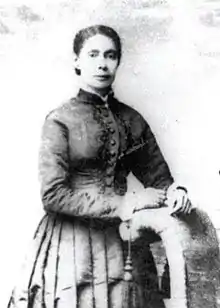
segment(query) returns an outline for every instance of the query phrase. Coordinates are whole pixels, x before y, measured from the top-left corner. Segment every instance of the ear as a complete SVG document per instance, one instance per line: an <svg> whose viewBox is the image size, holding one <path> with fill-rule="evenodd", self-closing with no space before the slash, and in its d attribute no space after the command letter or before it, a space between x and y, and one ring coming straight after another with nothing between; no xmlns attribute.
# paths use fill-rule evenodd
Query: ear
<svg viewBox="0 0 220 308"><path fill-rule="evenodd" d="M75 53L74 55L74 68L78 70L80 70L79 58Z"/></svg>

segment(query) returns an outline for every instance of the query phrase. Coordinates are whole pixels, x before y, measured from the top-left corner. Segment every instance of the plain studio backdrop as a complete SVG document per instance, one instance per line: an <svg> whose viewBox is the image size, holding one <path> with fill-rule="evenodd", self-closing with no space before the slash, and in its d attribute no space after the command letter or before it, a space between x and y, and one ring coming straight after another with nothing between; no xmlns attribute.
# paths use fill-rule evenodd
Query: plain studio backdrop
<svg viewBox="0 0 220 308"><path fill-rule="evenodd" d="M0 162L1 195L0 234L1 251L0 256L0 306L5 308L14 284L19 275L19 269L30 241L43 212L39 194L38 171L38 153L41 129L45 117L48 112L76 93L77 81L73 68L72 41L75 32L82 27L96 23L107 24L114 27L122 37L123 49L123 58L114 87L118 98L134 107L144 115L154 132L176 180L187 186L194 204L208 210L215 224L220 227L219 213L220 207L220 137L219 109L220 99L220 1L178 0L167 1L157 0L108 0L104 1L60 0L47 1L21 0L14 1L0 0L0 101L1 105L0 138L1 145Z"/></svg>

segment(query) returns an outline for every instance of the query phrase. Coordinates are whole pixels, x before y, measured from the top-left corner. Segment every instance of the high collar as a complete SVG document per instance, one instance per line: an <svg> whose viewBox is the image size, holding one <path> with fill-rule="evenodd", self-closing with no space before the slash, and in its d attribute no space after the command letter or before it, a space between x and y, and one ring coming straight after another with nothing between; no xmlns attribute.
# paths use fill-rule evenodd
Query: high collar
<svg viewBox="0 0 220 308"><path fill-rule="evenodd" d="M111 102L114 95L113 91L111 89L109 92L105 97L101 97L100 95L90 92L87 91L81 88L80 89L77 95L77 98L81 101L85 103L88 103L96 105L110 105Z"/></svg>

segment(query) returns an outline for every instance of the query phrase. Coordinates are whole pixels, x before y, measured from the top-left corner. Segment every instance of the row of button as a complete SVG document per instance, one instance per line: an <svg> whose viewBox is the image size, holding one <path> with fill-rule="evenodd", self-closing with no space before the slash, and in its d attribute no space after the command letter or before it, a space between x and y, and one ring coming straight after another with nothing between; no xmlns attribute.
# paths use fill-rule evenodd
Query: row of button
<svg viewBox="0 0 220 308"><path fill-rule="evenodd" d="M106 187L112 188L114 180L114 170L116 163L116 158L118 150L118 145L117 138L118 138L116 130L116 124L112 114L109 108L105 106L101 109L101 115L105 117L104 122L106 124L106 128L111 135L110 138L111 138L109 144L107 145L109 149L110 158L108 162L108 167L107 165L106 172L105 183Z"/></svg>

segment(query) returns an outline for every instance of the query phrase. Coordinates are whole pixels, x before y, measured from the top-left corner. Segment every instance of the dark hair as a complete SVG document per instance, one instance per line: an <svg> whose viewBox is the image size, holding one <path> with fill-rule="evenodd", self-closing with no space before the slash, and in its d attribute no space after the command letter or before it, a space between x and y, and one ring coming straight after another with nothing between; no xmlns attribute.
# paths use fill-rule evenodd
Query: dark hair
<svg viewBox="0 0 220 308"><path fill-rule="evenodd" d="M78 56L79 55L85 41L89 39L91 37L97 34L105 35L106 36L113 40L114 43L117 51L118 59L118 64L120 63L121 57L121 41L119 36L116 31L112 28L107 26L101 25L96 25L88 27L87 27L80 30L76 35L73 42L73 49L74 53ZM76 68L75 70L77 75L80 75L80 70Z"/></svg>

